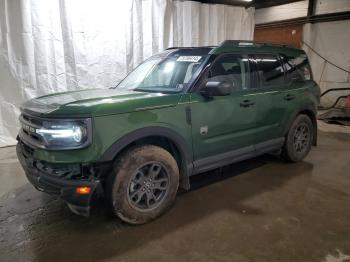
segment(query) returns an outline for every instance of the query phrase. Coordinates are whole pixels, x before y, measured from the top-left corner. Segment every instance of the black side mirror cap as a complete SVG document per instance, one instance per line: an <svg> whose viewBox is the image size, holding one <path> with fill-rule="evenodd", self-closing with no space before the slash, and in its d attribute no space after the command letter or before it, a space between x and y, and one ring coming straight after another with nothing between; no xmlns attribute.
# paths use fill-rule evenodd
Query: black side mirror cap
<svg viewBox="0 0 350 262"><path fill-rule="evenodd" d="M206 83L206 85L200 91L200 93L204 96L208 97L219 96L226 96L231 94L233 90L233 86L231 83L227 82L222 82L210 81Z"/></svg>

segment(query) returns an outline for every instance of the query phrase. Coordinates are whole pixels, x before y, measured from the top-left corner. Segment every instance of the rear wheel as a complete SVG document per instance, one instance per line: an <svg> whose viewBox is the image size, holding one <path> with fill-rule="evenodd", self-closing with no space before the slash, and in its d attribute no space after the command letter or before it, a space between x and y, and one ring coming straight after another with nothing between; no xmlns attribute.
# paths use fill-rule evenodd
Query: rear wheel
<svg viewBox="0 0 350 262"><path fill-rule="evenodd" d="M314 131L313 128L314 128L311 119L306 115L302 114L297 116L292 125L286 137L285 143L282 149L282 155L287 161L292 162L297 162L303 160L309 152L312 144Z"/></svg>
<svg viewBox="0 0 350 262"><path fill-rule="evenodd" d="M113 213L128 223L137 224L142 224L151 221L163 213L171 206L175 199L179 183L179 171L176 161L169 152L160 147L150 145L146 145L132 148L124 153L121 157L117 159L114 165L114 171L109 178L107 182L107 186L109 198Z"/></svg>

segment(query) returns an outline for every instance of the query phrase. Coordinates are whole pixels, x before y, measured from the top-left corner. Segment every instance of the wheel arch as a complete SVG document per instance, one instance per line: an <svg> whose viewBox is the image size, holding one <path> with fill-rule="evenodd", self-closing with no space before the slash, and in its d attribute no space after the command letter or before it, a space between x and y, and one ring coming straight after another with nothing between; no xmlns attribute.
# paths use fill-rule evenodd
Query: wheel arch
<svg viewBox="0 0 350 262"><path fill-rule="evenodd" d="M144 127L131 132L114 142L105 152L100 159L101 162L105 162L112 161L128 148L135 145L150 144L162 147L163 148L173 155L178 164L180 172L180 187L187 190L190 189L189 178L193 169L192 152L190 146L182 136L176 132L168 128L162 127Z"/></svg>

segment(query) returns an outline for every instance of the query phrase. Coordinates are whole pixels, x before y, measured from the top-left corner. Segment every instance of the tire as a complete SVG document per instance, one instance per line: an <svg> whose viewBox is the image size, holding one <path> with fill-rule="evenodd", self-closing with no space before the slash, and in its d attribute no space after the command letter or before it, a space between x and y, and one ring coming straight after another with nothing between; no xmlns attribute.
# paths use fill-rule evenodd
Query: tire
<svg viewBox="0 0 350 262"><path fill-rule="evenodd" d="M107 181L107 195L113 213L125 222L132 224L144 224L158 217L170 208L174 202L179 184L179 170L176 161L170 153L161 147L150 145L142 145L144 146L133 147L122 154L115 162L113 166L113 172L109 177Z"/></svg>
<svg viewBox="0 0 350 262"><path fill-rule="evenodd" d="M306 157L310 150L312 145L314 131L314 127L312 121L307 115L301 114L296 117L296 118L290 128L286 136L286 140L282 149L282 156L286 161L291 162L297 162L302 160Z"/></svg>

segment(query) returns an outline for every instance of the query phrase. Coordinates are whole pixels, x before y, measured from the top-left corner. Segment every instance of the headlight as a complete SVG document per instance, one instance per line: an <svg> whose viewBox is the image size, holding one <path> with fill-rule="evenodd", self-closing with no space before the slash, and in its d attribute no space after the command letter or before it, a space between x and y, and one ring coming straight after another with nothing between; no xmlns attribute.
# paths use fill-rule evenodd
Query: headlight
<svg viewBox="0 0 350 262"><path fill-rule="evenodd" d="M86 146L91 143L92 130L91 125L91 119L84 119L82 120L46 120L42 122L42 127L35 129L35 133L40 136L43 143L45 147L55 149L68 149L80 148Z"/></svg>

